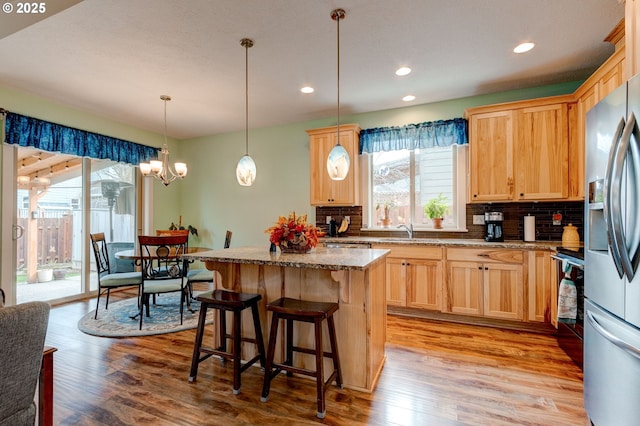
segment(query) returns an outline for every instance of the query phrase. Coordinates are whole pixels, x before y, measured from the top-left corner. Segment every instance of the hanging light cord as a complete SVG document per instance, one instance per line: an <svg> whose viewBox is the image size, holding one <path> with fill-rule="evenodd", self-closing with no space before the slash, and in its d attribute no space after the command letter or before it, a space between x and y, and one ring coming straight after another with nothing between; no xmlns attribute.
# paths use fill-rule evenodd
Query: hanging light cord
<svg viewBox="0 0 640 426"><path fill-rule="evenodd" d="M337 145L340 146L340 23L339 25L340 19L344 17L344 12L341 8L334 11L337 24Z"/></svg>
<svg viewBox="0 0 640 426"><path fill-rule="evenodd" d="M171 98L167 96L163 96L161 97L164 102L164 145L167 146L167 101Z"/></svg>
<svg viewBox="0 0 640 426"><path fill-rule="evenodd" d="M249 115L248 108L248 43L245 43L245 101L245 145L246 155L248 155L248 113Z"/></svg>
<svg viewBox="0 0 640 426"><path fill-rule="evenodd" d="M252 40L248 39L243 39L241 42L245 49L245 62L246 66L245 71L245 149L246 155L249 155L248 149L249 145L248 140L248 118L249 114L248 103L248 49L253 46Z"/></svg>

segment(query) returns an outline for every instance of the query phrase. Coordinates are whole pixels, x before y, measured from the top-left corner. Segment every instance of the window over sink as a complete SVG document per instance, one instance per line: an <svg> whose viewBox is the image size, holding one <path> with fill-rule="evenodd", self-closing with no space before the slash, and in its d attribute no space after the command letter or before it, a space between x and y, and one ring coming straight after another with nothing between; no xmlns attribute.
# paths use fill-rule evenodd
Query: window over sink
<svg viewBox="0 0 640 426"><path fill-rule="evenodd" d="M415 230L434 230L434 225L423 208L430 200L442 194L448 206L442 225L444 231L466 231L467 156L468 145L451 145L444 147L417 148L412 150L404 149L363 154L362 170L366 170L367 175L363 187L363 226L372 229L395 229L402 224L413 224Z"/></svg>

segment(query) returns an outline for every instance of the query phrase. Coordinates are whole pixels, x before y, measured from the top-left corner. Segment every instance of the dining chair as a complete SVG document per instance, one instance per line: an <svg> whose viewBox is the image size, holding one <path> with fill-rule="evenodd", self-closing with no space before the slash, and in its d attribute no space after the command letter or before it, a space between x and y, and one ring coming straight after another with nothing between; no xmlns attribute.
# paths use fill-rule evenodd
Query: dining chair
<svg viewBox="0 0 640 426"><path fill-rule="evenodd" d="M138 304L140 301L140 288L142 281L142 274L136 271L126 272L112 272L108 249L108 245L106 242L104 233L95 233L90 235L91 242L95 258L98 277L98 293L94 318L97 319L100 298L102 294L106 292L106 299L105 310L108 309L109 298L111 289L123 287L137 287L138 291Z"/></svg>
<svg viewBox="0 0 640 426"><path fill-rule="evenodd" d="M213 283L214 279L214 272L206 269L195 269L187 271L187 276L188 280L187 285L190 297L195 300L193 293L193 283ZM225 249L230 247L230 244L232 235L232 231L227 230L226 232L224 246Z"/></svg>
<svg viewBox="0 0 640 426"><path fill-rule="evenodd" d="M178 235L176 236L138 236L140 251L140 263L142 270L142 276L141 295L139 309L139 329L142 329L144 313L148 318L150 314L150 296L160 294L174 292L180 292L180 324L183 323L184 304L188 297L185 275L186 269L183 264L182 254L186 254L188 235Z"/></svg>

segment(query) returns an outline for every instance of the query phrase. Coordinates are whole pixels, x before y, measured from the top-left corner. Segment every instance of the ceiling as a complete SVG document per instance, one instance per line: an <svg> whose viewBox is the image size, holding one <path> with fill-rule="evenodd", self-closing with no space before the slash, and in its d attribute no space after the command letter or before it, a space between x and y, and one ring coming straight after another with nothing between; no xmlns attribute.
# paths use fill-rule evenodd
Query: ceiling
<svg viewBox="0 0 640 426"><path fill-rule="evenodd" d="M337 96L337 28L329 13L338 6L346 10L346 18L340 22L340 97L342 114L360 113L582 79L594 71L614 50L604 39L624 15L624 4L617 0L348 0L188 0L61 0L44 3L50 8L46 18L0 13L0 85L24 91L110 119L155 132L163 133L163 107L160 95L170 95L173 99L167 106L168 136L183 139L241 130L245 127L245 50L239 43L245 36L255 41L249 52L249 128L267 127L336 116ZM527 54L512 54L513 46L524 41L534 41L537 47ZM395 69L404 65L414 69L407 77L394 76ZM315 87L315 93L306 96L298 90L306 84ZM417 97L411 104L400 99L409 93Z"/></svg>

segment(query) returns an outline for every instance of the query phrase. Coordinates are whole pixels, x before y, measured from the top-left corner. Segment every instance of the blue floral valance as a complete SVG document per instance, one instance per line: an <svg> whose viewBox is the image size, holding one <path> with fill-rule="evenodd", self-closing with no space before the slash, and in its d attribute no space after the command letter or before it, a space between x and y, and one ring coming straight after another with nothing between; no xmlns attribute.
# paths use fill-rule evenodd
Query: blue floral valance
<svg viewBox="0 0 640 426"><path fill-rule="evenodd" d="M122 162L136 165L141 162L157 158L158 148L151 147L107 136L73 128L14 113L7 112L5 126L5 142L9 144L15 144L26 147L32 147L46 151L55 152L99 159L108 159L118 162Z"/></svg>
<svg viewBox="0 0 640 426"><path fill-rule="evenodd" d="M390 127L365 129L360 132L360 155L364 152L369 153L384 151L424 149L434 147L443 147L455 144L464 144L468 143L467 119L459 118L448 120L442 120L408 125L400 127Z"/></svg>

